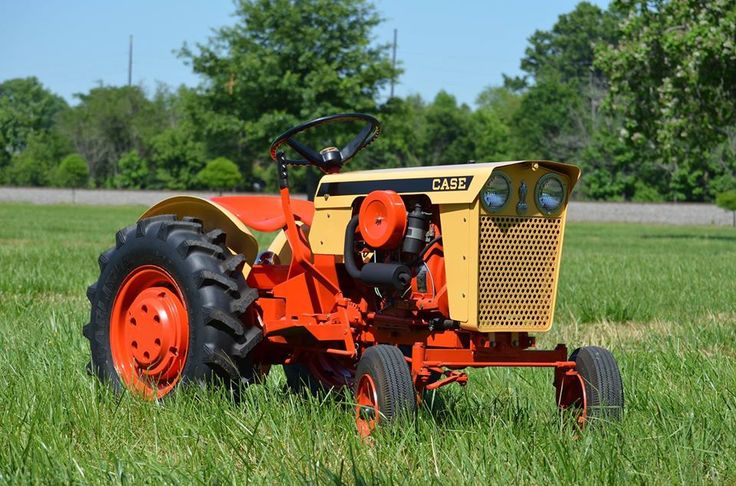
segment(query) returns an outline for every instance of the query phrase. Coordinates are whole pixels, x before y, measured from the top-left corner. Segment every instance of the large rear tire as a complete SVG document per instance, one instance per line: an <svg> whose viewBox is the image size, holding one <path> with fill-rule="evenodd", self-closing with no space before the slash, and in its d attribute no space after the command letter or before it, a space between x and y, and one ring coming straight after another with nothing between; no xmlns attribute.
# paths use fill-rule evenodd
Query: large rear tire
<svg viewBox="0 0 736 486"><path fill-rule="evenodd" d="M256 291L248 288L242 273L245 258L241 255L232 255L225 245L225 234L217 229L204 234L201 222L188 218L177 220L171 214L144 219L118 232L115 246L99 257L100 277L87 291L91 306L90 323L84 326L84 335L90 342L92 369L101 380L111 383L115 390L127 389L150 399L161 398L184 383L224 383L233 390L253 381L255 371L248 355L262 338L261 329L242 320L245 311L257 296Z"/></svg>

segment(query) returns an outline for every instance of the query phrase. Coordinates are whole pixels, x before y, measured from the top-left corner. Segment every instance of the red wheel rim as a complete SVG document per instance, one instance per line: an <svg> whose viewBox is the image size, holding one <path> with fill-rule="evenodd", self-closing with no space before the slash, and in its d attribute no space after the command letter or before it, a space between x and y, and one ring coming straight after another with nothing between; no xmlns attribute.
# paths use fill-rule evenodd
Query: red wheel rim
<svg viewBox="0 0 736 486"><path fill-rule="evenodd" d="M150 399L163 397L179 382L186 362L189 344L189 320L182 292L173 277L160 267L148 265L137 268L129 274L123 282L114 300L110 324L110 341L113 363L118 374L128 389Z"/></svg>
<svg viewBox="0 0 736 486"><path fill-rule="evenodd" d="M374 381L368 374L363 374L360 379L356 391L356 423L360 436L366 438L375 429L380 417L380 409L378 403L376 387Z"/></svg>
<svg viewBox="0 0 736 486"><path fill-rule="evenodd" d="M576 420L581 427L585 425L587 421L587 397L584 380L577 371L569 370L562 377L557 393L557 398L558 406L562 409L574 409L578 412Z"/></svg>

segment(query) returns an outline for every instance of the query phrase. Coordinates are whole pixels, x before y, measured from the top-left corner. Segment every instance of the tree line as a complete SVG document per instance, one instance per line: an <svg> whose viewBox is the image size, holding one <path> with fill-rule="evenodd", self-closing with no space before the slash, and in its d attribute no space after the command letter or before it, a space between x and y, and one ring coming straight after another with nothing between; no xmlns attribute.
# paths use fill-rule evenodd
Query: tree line
<svg viewBox="0 0 736 486"><path fill-rule="evenodd" d="M382 137L345 169L358 169L524 159L551 159L579 164L584 175L576 197L591 199L650 201L712 201L719 194L736 188L736 0L686 2L663 0L614 0L606 10L584 1L558 18L551 30L537 30L528 40L519 76L505 76L502 85L484 88L471 108L444 90L428 101L417 95L385 99L385 87L400 78L402 69L391 64L388 45L375 44L372 33L382 18L369 0L239 0L235 5L235 24L215 30L208 43L182 47L178 54L202 80L197 88L160 86L152 94L137 86L99 86L77 96L77 103L71 106L32 77L0 82L0 184L26 186L70 185L117 188L274 190L276 173L266 151L272 137L298 122L336 112L363 111L377 115L385 125ZM333 145L343 134L338 128L313 135L315 146ZM294 175L298 191L313 188L319 175L308 170Z"/></svg>

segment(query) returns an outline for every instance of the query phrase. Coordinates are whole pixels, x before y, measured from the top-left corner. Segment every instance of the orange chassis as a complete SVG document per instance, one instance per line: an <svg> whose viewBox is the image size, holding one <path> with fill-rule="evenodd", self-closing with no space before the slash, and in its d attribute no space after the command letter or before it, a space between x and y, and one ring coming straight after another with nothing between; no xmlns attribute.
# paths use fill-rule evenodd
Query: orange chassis
<svg viewBox="0 0 736 486"><path fill-rule="evenodd" d="M249 318L261 324L264 339L254 351L254 361L264 365L276 364L311 363L310 369L324 381L336 386L353 384L348 382L332 381L323 368L334 366L352 370L363 349L379 343L396 345L403 348L419 400L424 390L433 390L454 382L464 385L468 378L462 369L488 367L539 367L554 368L554 383L558 405L563 408L576 404L581 409L580 422L585 420L586 402L584 381L575 369L576 362L568 360L567 346L560 344L551 350L535 350L535 338L525 333L481 333L449 328L440 325L449 313L444 278L444 262L441 243L436 241L423 258L435 276L436 295L418 292L415 276L409 294L389 308L379 312L369 306L373 289L348 277L337 256L313 254L295 218L288 188L281 188L280 195L285 225L284 229L292 251L292 261L288 264L255 263L247 279L250 287L259 290L259 297L251 308ZM251 205L238 208L241 214L259 210ZM442 229L434 222L436 234Z"/></svg>

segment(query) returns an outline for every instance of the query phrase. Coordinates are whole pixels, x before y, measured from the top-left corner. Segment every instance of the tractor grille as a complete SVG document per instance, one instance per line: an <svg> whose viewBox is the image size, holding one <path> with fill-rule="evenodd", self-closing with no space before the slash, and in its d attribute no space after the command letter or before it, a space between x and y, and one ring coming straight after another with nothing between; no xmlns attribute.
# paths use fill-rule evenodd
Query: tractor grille
<svg viewBox="0 0 736 486"><path fill-rule="evenodd" d="M480 225L478 326L481 331L532 331L537 329L544 330L550 325L554 308L555 283L563 226L562 220L558 218L532 218L493 216L481 216Z"/></svg>

